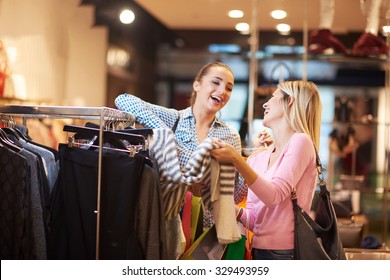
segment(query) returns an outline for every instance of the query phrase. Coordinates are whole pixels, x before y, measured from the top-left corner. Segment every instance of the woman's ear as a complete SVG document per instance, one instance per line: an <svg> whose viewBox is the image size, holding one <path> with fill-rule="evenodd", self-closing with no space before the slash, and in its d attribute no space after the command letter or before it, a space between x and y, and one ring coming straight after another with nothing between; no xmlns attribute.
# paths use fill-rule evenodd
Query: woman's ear
<svg viewBox="0 0 390 280"><path fill-rule="evenodd" d="M200 85L199 81L194 81L193 84L193 89L196 93L197 92L199 91L199 87Z"/></svg>
<svg viewBox="0 0 390 280"><path fill-rule="evenodd" d="M289 96L288 106L291 106L295 101L295 100L294 96Z"/></svg>

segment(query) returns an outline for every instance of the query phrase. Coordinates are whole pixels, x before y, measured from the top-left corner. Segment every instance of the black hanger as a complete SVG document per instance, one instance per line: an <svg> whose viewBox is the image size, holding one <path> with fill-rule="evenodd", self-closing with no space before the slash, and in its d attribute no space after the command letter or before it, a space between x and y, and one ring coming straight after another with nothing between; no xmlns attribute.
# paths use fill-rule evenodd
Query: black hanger
<svg viewBox="0 0 390 280"><path fill-rule="evenodd" d="M119 144L118 140L127 140L130 144L137 145L142 144L146 149L145 145L146 145L145 137L141 135L135 134L126 133L114 131L110 131L104 130L103 133L103 137L104 141L110 141L115 144ZM99 137L100 130L95 128L69 125L64 125L63 131L78 133L78 137L84 137L87 139L91 139L96 136ZM122 141L122 149L124 145ZM98 140L100 138L97 138L97 142Z"/></svg>
<svg viewBox="0 0 390 280"><path fill-rule="evenodd" d="M16 127L4 127L3 129L7 134L15 136L18 140L21 139L23 139L24 141L28 141L32 140L28 137L20 130Z"/></svg>
<svg viewBox="0 0 390 280"><path fill-rule="evenodd" d="M126 133L143 135L145 137L149 137L147 136L153 135L153 129L147 128L139 128L127 127L121 130L114 130L112 131ZM87 127L99 129L99 125L95 123L90 122L86 122L85 126Z"/></svg>
<svg viewBox="0 0 390 280"><path fill-rule="evenodd" d="M153 135L153 129L145 128L126 128L122 130L114 130L116 131L126 133L137 134L144 135L142 136L147 137Z"/></svg>
<svg viewBox="0 0 390 280"><path fill-rule="evenodd" d="M21 137L13 128L7 127L3 127L2 129L6 134L11 135L12 135L18 139L18 140L22 138Z"/></svg>
<svg viewBox="0 0 390 280"><path fill-rule="evenodd" d="M13 129L23 140L27 141L31 141L32 139L33 138L29 137L29 135L24 133L21 128L22 127L14 126L12 127ZM25 128L26 130L26 132L27 133L27 128Z"/></svg>
<svg viewBox="0 0 390 280"><path fill-rule="evenodd" d="M22 149L16 145L15 146L14 142L9 139L6 132L5 132L2 127L0 130L0 142L6 147L14 151L15 152L20 152Z"/></svg>

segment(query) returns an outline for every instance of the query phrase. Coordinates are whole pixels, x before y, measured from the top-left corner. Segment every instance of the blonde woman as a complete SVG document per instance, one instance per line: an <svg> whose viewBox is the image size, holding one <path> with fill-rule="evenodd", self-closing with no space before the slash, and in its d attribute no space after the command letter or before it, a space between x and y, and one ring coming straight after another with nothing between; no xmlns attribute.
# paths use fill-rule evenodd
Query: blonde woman
<svg viewBox="0 0 390 280"><path fill-rule="evenodd" d="M271 129L274 137L274 143L266 151L255 154L245 161L232 145L216 140L220 148L212 150L212 156L220 162L228 162L233 164L245 180L248 190L246 209L236 208L237 212L243 224L248 226L254 233L252 241L252 259L293 259L294 249L294 219L291 198L291 192L294 186L297 192L298 203L305 211L309 212L317 178L316 157L316 151L319 147L320 128L322 107L318 90L314 83L302 81L287 81L279 84L269 101L264 104L265 113L264 114L263 125Z"/></svg>

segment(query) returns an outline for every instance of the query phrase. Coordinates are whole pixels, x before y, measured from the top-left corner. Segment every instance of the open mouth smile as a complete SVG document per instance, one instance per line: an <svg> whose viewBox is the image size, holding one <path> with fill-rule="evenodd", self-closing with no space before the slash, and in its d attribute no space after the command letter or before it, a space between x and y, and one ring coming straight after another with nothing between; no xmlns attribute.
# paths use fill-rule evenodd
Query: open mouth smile
<svg viewBox="0 0 390 280"><path fill-rule="evenodd" d="M220 97L212 95L211 98L215 101L220 104L221 103L223 103L222 99Z"/></svg>

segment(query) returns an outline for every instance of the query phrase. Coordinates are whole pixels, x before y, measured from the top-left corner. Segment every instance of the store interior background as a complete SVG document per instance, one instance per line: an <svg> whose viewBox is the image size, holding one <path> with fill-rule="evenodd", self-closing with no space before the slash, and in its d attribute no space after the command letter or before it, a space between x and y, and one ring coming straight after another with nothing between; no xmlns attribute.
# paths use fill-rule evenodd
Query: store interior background
<svg viewBox="0 0 390 280"><path fill-rule="evenodd" d="M0 98L1 105L9 104L71 106L103 106L114 107L114 100L117 95L126 92L132 93L147 101L179 109L186 107L194 75L207 61L220 60L230 65L235 74L235 88L231 100L223 111L221 117L239 130L244 144L249 141L247 111L250 70L250 34L241 34L234 30L234 25L240 21L251 22L251 1L217 0L188 1L176 0L140 0L136 1L110 0L0 0L0 38L7 51L10 80L4 96ZM304 23L309 31L317 28L319 13L319 0L258 0L258 54L258 87L271 85L282 79L302 79L304 73L319 86L323 105L323 119L320 154L325 167L333 169L331 187L337 184L341 172L337 163L333 164L329 146L329 136L332 130L353 126L359 146L356 159L369 168L361 190L361 212L365 214L369 223L369 233L390 244L389 230L383 233L385 212L389 218L389 209L384 210L383 188L389 185L389 149L389 117L388 60L384 58L355 58L339 56L309 56L304 61ZM365 18L357 0L336 0L334 28L333 33L350 49L357 40L365 28ZM274 28L277 21L270 19L269 12L276 8L283 8L289 13L292 29L289 35L280 35ZM347 122L335 121L336 105L338 98L348 98L353 105L353 118ZM253 134L261 129L262 104L266 101L265 97L255 94L254 105ZM132 9L136 16L133 24L125 25L119 22L118 13L124 7ZM226 15L229 9L242 9L245 15L243 19L229 19ZM389 25L386 15L390 4L385 0L381 12L380 25Z"/></svg>

